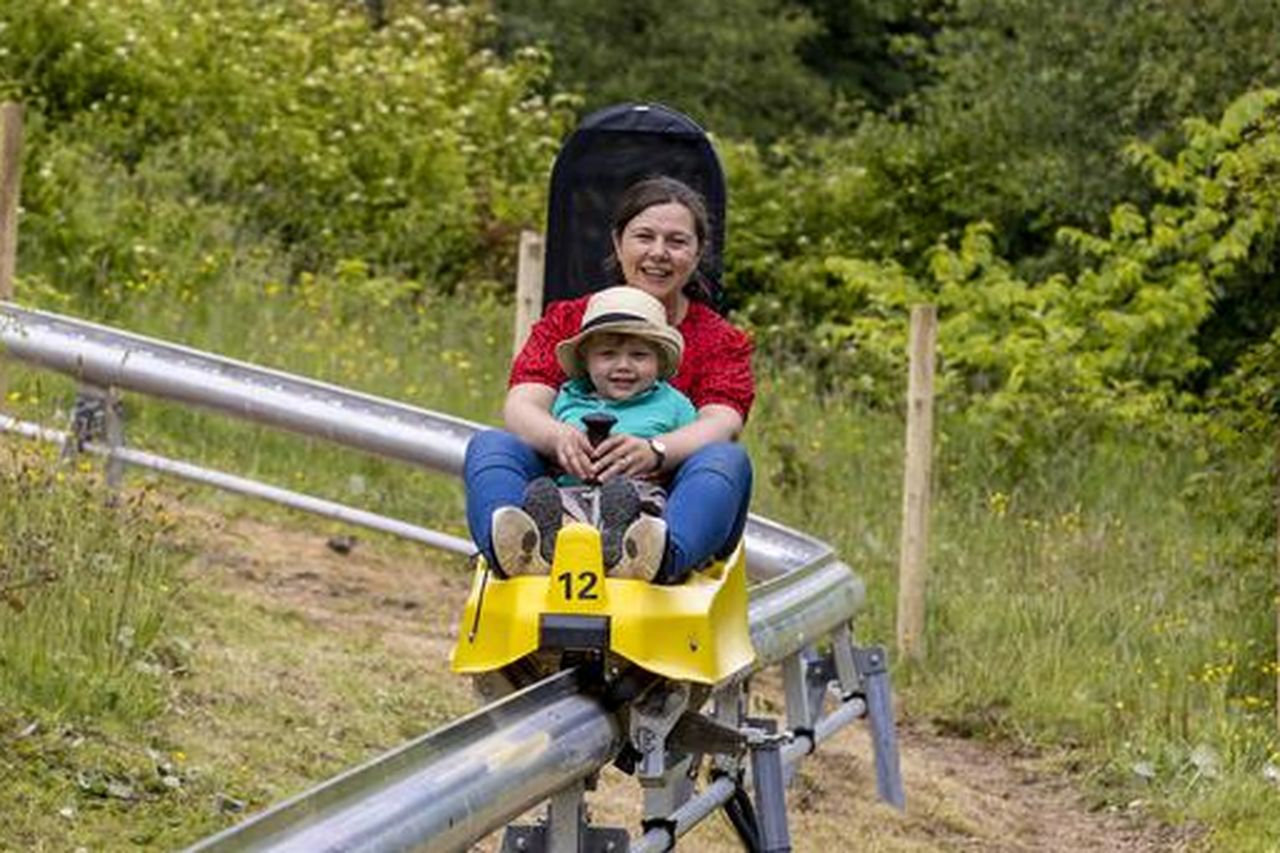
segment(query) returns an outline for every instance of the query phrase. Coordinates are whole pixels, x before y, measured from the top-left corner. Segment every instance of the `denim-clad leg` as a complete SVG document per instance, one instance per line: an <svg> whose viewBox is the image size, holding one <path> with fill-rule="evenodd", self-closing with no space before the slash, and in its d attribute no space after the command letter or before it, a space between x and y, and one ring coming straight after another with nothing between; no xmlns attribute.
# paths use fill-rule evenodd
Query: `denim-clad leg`
<svg viewBox="0 0 1280 853"><path fill-rule="evenodd" d="M668 547L660 575L661 580L680 580L692 570L710 559L726 556L741 537L745 528L752 485L752 468L746 451L737 443L721 442L709 445L696 452L681 464L672 483L664 518L668 526Z"/></svg>
<svg viewBox="0 0 1280 853"><path fill-rule="evenodd" d="M497 509L504 506L520 506L526 485L534 479L546 473L546 465L536 452L515 435L502 430L485 430L473 436L466 449L463 472L466 496L467 520L473 541L490 565L496 565L491 538L491 519Z"/></svg>

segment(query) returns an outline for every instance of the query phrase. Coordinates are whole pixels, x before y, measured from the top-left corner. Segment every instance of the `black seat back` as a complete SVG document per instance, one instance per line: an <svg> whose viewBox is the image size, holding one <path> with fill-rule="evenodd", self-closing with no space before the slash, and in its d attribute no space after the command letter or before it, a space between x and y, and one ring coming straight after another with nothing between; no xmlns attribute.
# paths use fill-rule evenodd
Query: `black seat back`
<svg viewBox="0 0 1280 853"><path fill-rule="evenodd" d="M603 265L612 251L610 224L620 194L635 181L659 175L677 178L701 193L707 203L711 232L701 263L701 271L712 283L714 305L719 303L718 287L723 267L725 184L720 162L703 130L689 117L659 104L618 104L589 115L562 146L553 169L549 202L543 304L578 297L615 283L609 280Z"/></svg>

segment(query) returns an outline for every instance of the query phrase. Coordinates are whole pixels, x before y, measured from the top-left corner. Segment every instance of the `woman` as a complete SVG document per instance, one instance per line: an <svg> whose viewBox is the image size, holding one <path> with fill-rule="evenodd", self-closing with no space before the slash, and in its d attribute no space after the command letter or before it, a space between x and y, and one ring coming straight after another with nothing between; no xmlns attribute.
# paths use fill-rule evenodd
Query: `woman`
<svg viewBox="0 0 1280 853"><path fill-rule="evenodd" d="M670 478L665 535L655 579L660 583L679 583L707 560L726 556L741 537L747 516L752 474L746 453L735 441L744 425L754 397L750 339L706 305L707 285L698 269L710 230L704 200L686 184L664 176L635 183L623 193L611 226L614 252L609 264L620 284L636 287L658 299L685 340L684 358L671 384L689 397L698 412L695 422L653 439L615 434L593 449L583 432L552 417L551 406L565 375L555 357L555 345L577 334L588 297L555 303L532 329L529 339L513 363L504 410L507 431L491 430L476 435L468 447L464 469L469 527L477 546L499 573L519 571L512 563L542 560L524 512L503 510L523 503L525 485L547 473L549 463L581 479L606 482L623 477ZM539 531L549 528L545 519L532 519Z"/></svg>

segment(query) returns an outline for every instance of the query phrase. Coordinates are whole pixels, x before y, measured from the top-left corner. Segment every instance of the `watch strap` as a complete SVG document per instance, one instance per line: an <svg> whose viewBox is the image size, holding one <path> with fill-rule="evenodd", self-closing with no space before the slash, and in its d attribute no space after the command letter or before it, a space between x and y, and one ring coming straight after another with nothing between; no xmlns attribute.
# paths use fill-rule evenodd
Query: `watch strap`
<svg viewBox="0 0 1280 853"><path fill-rule="evenodd" d="M653 470L658 472L664 467L666 459L666 454L661 444L653 438L649 438L647 441L650 448L654 453L656 460L656 464Z"/></svg>

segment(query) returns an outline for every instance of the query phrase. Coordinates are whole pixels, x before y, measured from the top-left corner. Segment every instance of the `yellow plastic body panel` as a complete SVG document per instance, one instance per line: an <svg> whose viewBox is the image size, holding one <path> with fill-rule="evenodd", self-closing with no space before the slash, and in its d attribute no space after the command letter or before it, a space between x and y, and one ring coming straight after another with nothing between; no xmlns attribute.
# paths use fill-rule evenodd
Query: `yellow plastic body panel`
<svg viewBox="0 0 1280 853"><path fill-rule="evenodd" d="M713 684L750 665L754 659L747 622L747 598L744 548L740 545L729 558L693 575L680 586L659 586L640 580L607 577L603 571L599 531L588 525L571 522L560 530L551 574L498 579L481 562L476 571L450 661L455 673L480 673L498 669L539 649L541 617L544 613L604 616L609 618L611 652L645 669L672 679Z"/></svg>

